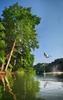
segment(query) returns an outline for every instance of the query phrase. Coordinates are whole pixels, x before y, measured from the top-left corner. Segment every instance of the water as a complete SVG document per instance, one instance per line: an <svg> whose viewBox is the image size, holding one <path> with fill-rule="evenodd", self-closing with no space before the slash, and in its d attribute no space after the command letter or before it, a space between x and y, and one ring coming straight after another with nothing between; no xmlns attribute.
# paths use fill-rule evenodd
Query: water
<svg viewBox="0 0 63 100"><path fill-rule="evenodd" d="M39 86L40 89L38 93L37 92L37 97L44 98L46 100L63 100L63 81L62 77L61 79L57 77L53 76L47 76L46 78L38 77L36 78L39 82L40 83Z"/></svg>
<svg viewBox="0 0 63 100"><path fill-rule="evenodd" d="M16 80L14 80L13 88L13 92L15 93L17 100L63 100L63 78L59 78L54 76L49 75L49 77L47 74L47 78L45 75L45 78L41 77L35 77L35 78L30 76L29 74L23 74L25 75L17 74L16 76ZM0 87L0 100L13 100L13 96L12 95L7 92L9 91L6 92L1 89L4 89Z"/></svg>
<svg viewBox="0 0 63 100"><path fill-rule="evenodd" d="M29 73L22 75L20 74L22 73L18 73L16 76L16 79L12 81L13 83L13 85L12 90L15 96L16 96L16 100L43 100L43 99L39 97L39 98L36 97L36 93L39 92L39 84L37 80L34 80L34 75L32 78L30 73ZM14 96L7 91L4 91L3 88L4 87L0 85L0 100L14 100L13 97Z"/></svg>

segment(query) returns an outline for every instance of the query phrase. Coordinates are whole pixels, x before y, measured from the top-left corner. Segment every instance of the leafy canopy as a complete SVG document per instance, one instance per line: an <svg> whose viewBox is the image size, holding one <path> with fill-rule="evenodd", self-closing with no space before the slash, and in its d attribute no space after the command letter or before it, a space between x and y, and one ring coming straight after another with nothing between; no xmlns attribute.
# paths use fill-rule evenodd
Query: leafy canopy
<svg viewBox="0 0 63 100"><path fill-rule="evenodd" d="M40 23L40 18L35 15L34 16L31 12L31 8L26 8L21 6L17 3L13 5L8 7L9 8L5 8L3 11L1 21L2 25L0 25L0 28L4 29L4 34L2 31L1 37L5 38L4 37L6 38L4 40L6 41L1 40L0 43L4 45L2 45L4 48L4 52L5 50L6 55L10 54L11 49L14 42L16 39L16 42L14 52L12 56L11 63L14 68L19 68L19 66L25 67L26 66L32 66L33 64L34 57L33 56L31 53L31 50L37 48L38 46L37 35L35 27L37 25ZM16 64L14 67L14 60L15 62L16 60Z"/></svg>

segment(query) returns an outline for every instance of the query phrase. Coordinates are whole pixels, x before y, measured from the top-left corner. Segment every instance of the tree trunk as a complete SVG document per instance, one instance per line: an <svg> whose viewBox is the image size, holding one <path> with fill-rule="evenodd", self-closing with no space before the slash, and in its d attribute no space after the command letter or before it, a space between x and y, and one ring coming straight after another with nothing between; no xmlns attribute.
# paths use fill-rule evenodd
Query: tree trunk
<svg viewBox="0 0 63 100"><path fill-rule="evenodd" d="M2 72L4 69L4 64L2 64L1 69Z"/></svg>
<svg viewBox="0 0 63 100"><path fill-rule="evenodd" d="M15 40L12 47L9 57L5 70L6 72L7 70L7 69L11 60L11 58L13 54L16 42L16 40Z"/></svg>

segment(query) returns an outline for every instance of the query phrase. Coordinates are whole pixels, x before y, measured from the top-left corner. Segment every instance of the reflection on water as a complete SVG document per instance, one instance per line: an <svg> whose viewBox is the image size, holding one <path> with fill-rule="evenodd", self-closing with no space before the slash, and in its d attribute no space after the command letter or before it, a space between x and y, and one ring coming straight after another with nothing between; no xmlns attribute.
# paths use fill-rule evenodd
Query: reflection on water
<svg viewBox="0 0 63 100"><path fill-rule="evenodd" d="M46 100L63 100L63 79L61 78L60 78L53 76L47 76L45 79L41 77L38 78L37 76L37 79L40 83L39 88L40 86L40 91L38 92L37 97L41 97L45 99Z"/></svg>
<svg viewBox="0 0 63 100"><path fill-rule="evenodd" d="M17 100L63 100L63 78L62 77L60 78L54 76L50 76L50 75L44 78L42 77L34 77L36 78L32 77L31 77L27 74L26 74L22 76L17 74L16 79L15 81L14 79L13 90L16 96ZM8 93L2 91L2 95L0 95L0 99L1 98L0 100L9 100L13 100L12 96Z"/></svg>
<svg viewBox="0 0 63 100"><path fill-rule="evenodd" d="M34 80L34 77L30 77L29 74L24 74L23 76L19 74L16 75L16 80L14 80L13 91L15 94L17 99L15 100L45 100L39 97L39 98L36 97L36 93L39 92L39 82L36 80ZM14 100L12 96L7 92L8 93L5 92L1 94L3 94L3 95L0 100Z"/></svg>
<svg viewBox="0 0 63 100"><path fill-rule="evenodd" d="M23 76L17 75L17 79L14 83L14 88L15 92L17 95L16 94L17 100L44 100L44 99L39 97L39 98L36 97L36 93L40 92L39 91L39 82L36 80L34 80L34 77L30 77L29 74L27 74Z"/></svg>

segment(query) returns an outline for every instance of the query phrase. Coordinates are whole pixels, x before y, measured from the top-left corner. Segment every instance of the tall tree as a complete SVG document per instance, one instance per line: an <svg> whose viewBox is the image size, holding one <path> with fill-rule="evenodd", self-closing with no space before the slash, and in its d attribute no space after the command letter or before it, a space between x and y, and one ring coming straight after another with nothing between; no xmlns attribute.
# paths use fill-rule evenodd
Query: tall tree
<svg viewBox="0 0 63 100"><path fill-rule="evenodd" d="M39 24L40 22L40 18L35 15L34 16L31 12L31 8L25 8L24 6L24 8L17 3L13 5L8 7L3 10L2 17L0 19L0 64L1 62L0 80L2 81L4 88L5 91L6 89L7 88L9 92L13 95L14 100L16 100L16 97L11 88L10 82L9 79L12 79L12 75L11 71L7 70L8 68L8 66L13 68L12 69L13 71L17 70L20 67L22 67L29 70L29 69L33 69L29 67L33 66L34 57L32 53L30 52L36 48L38 48L37 34L36 31L35 26ZM32 73L32 70L30 70L30 73ZM12 81L11 83L13 83Z"/></svg>
<svg viewBox="0 0 63 100"><path fill-rule="evenodd" d="M38 47L38 44L36 31L35 26L39 24L40 22L40 18L35 15L32 15L31 10L31 8L25 8L24 6L24 8L17 3L13 5L8 7L9 8L5 8L3 11L1 20L5 29L5 40L6 44L5 51L6 55L8 55L8 61L6 67L6 71L9 65L11 60L12 67L13 65L15 70L15 68L18 69L20 67L32 66L33 62L32 64L33 60L33 55L31 53L32 49L34 49ZM12 56L12 60L11 58ZM24 66L25 65L27 66Z"/></svg>

